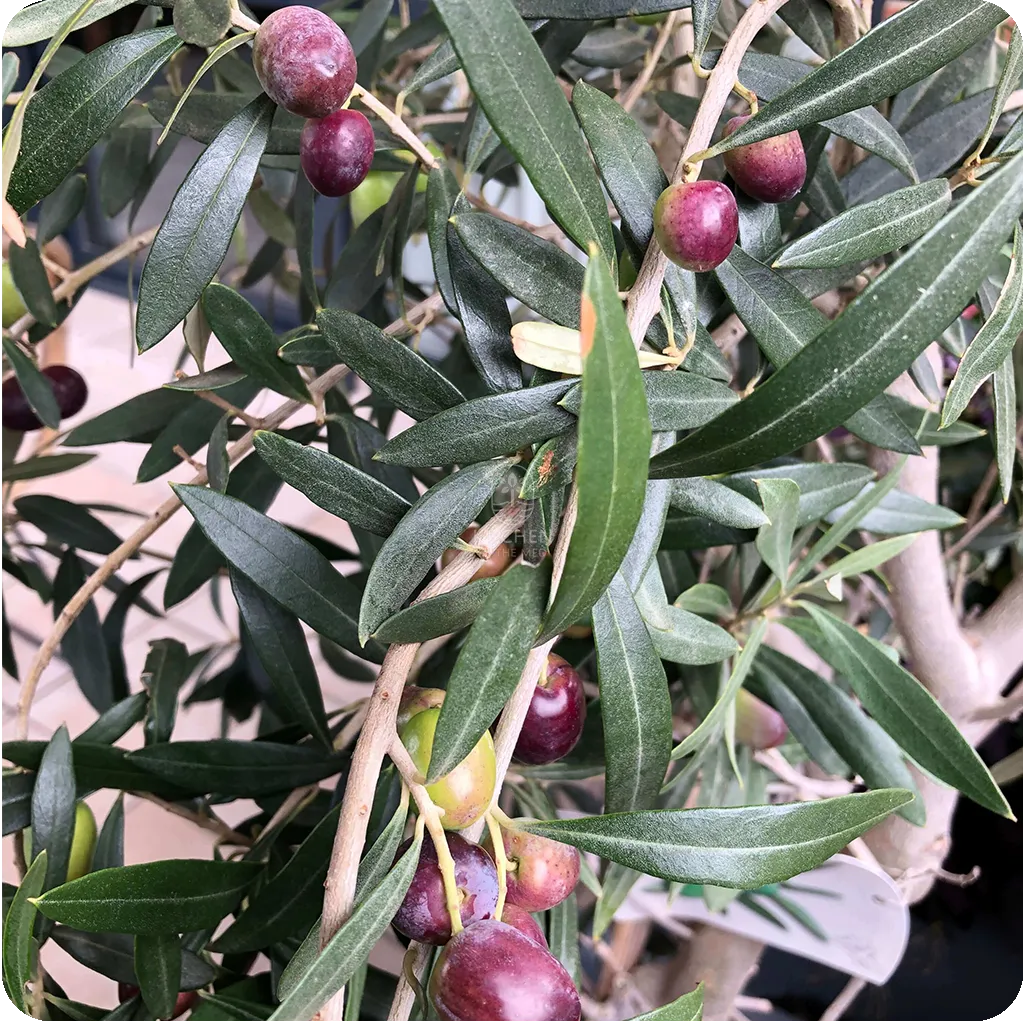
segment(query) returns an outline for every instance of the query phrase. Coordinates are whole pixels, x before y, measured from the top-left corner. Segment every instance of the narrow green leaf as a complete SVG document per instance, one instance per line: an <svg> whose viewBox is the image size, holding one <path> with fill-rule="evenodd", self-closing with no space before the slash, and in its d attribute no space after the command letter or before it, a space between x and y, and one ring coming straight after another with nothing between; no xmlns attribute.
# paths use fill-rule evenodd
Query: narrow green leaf
<svg viewBox="0 0 1024 1024"><path fill-rule="evenodd" d="M256 431L254 446L261 459L282 479L303 493L317 505L337 517L381 536L388 536L411 506L407 500L379 481L339 458L310 445L303 445L272 432Z"/></svg>
<svg viewBox="0 0 1024 1024"><path fill-rule="evenodd" d="M698 583L689 588L678 596L674 603L678 607L713 619L729 617L736 612L727 591L715 584L703 583Z"/></svg>
<svg viewBox="0 0 1024 1024"><path fill-rule="evenodd" d="M544 632L547 637L562 631L595 603L615 574L631 542L642 509L646 482L646 459L650 450L651 432L641 374L623 310L607 266L592 253L584 282L581 313L582 393L578 430L577 482L579 493L579 516L569 546L562 580L545 622Z"/></svg>
<svg viewBox="0 0 1024 1024"><path fill-rule="evenodd" d="M64 440L64 447L76 447L107 444L117 441L132 441L140 443L152 441L163 428L181 411L194 406L196 399L192 396L161 388L144 392L76 427Z"/></svg>
<svg viewBox="0 0 1024 1024"><path fill-rule="evenodd" d="M577 986L581 985L582 977L579 936L579 914L576 896L574 892L548 911L548 941L550 951L560 962L573 979Z"/></svg>
<svg viewBox="0 0 1024 1024"><path fill-rule="evenodd" d="M727 260L716 268L716 275L739 317L776 368L781 368L829 326L829 320L789 281L768 267L758 262L738 247L734 247ZM916 454L921 451L912 434L892 411L887 396L879 395L848 419L844 425L864 439L879 446Z"/></svg>
<svg viewBox="0 0 1024 1024"><path fill-rule="evenodd" d="M175 485L174 489L207 537L229 563L287 609L318 632L350 651L374 661L383 656L376 642L363 646L358 637L356 627L360 595L354 584L338 573L314 547L280 524L235 498L201 487Z"/></svg>
<svg viewBox="0 0 1024 1024"><path fill-rule="evenodd" d="M97 48L52 80L45 88L34 94L25 109L20 151L10 175L7 198L18 213L23 213L45 196L53 192L76 167L134 97L182 44L171 27L161 27L115 39ZM82 5L75 3L67 15ZM104 5L96 4L92 13Z"/></svg>
<svg viewBox="0 0 1024 1024"><path fill-rule="evenodd" d="M304 633L297 619L269 597L258 587L236 570L230 570L231 583L241 619L274 691L294 720L328 751L333 749L318 678Z"/></svg>
<svg viewBox="0 0 1024 1024"><path fill-rule="evenodd" d="M1007 16L999 6L982 0L924 0L888 19L777 98L710 151L715 154L784 133L876 103L947 64L993 30Z"/></svg>
<svg viewBox="0 0 1024 1024"><path fill-rule="evenodd" d="M50 381L41 372L25 352L12 340L5 337L2 340L3 353L14 372L23 393L31 408L41 422L52 429L57 429L61 420L61 413Z"/></svg>
<svg viewBox="0 0 1024 1024"><path fill-rule="evenodd" d="M189 791L254 797L287 790L317 782L337 772L343 764L347 755L326 753L321 748L260 741L223 740L185 741L151 745L128 755L128 762Z"/></svg>
<svg viewBox="0 0 1024 1024"><path fill-rule="evenodd" d="M100 631L100 625L95 603L91 599L76 617L61 641L61 656L71 667L80 690L92 706L102 713L114 703L115 697L110 661ZM74 550L70 548L62 558L53 582L53 612L56 619L71 598L85 582L81 561Z"/></svg>
<svg viewBox="0 0 1024 1024"><path fill-rule="evenodd" d="M44 477L66 472L86 463L95 458L95 454L66 454L47 456L35 456L15 464L4 469L4 480L10 482Z"/></svg>
<svg viewBox="0 0 1024 1024"><path fill-rule="evenodd" d="M44 850L33 861L21 882L6 913L3 926L2 957L4 988L15 1006L26 1016L29 1012L26 997L26 986L33 976L33 931L37 910L34 901L42 894L47 867L47 855Z"/></svg>
<svg viewBox="0 0 1024 1024"><path fill-rule="evenodd" d="M910 244L933 226L948 210L952 198L946 179L935 179L901 189L849 210L789 244L771 266L781 268L796 267L805 268L836 267L865 260L872 260Z"/></svg>
<svg viewBox="0 0 1024 1024"><path fill-rule="evenodd" d="M960 203L857 298L840 317L744 401L652 460L651 473L653 477L697 475L739 469L784 453L827 432L867 402L893 381L966 305L984 273L993 252L1009 234L1020 209L1022 159L1017 157ZM926 0L924 6L946 0Z"/></svg>
<svg viewBox="0 0 1024 1024"><path fill-rule="evenodd" d="M721 482L700 477L693 477L674 481L670 501L672 506L683 512L707 518L715 522L741 529L765 528L769 522L768 516L757 504Z"/></svg>
<svg viewBox="0 0 1024 1024"><path fill-rule="evenodd" d="M122 737L131 727L143 720L149 700L148 694L144 692L137 692L121 700L102 713L92 724L76 737L75 743L112 744Z"/></svg>
<svg viewBox="0 0 1024 1024"><path fill-rule="evenodd" d="M1003 66L993 97L988 120L977 149L979 153L983 150L993 132L1000 117L1004 111L1007 99L1012 92L1019 87L1024 67L1024 45L1019 27L1014 26Z"/></svg>
<svg viewBox="0 0 1024 1024"><path fill-rule="evenodd" d="M475 518L511 467L510 459L472 465L443 479L428 490L413 506L384 542L371 568L360 606L358 626L360 643L364 643L407 599L439 557Z"/></svg>
<svg viewBox="0 0 1024 1024"><path fill-rule="evenodd" d="M565 432L575 425L575 417L560 407L559 402L573 385L573 381L555 381L547 384L489 395L468 401L442 411L393 437L375 457L383 462L409 466L463 465L508 454Z"/></svg>
<svg viewBox="0 0 1024 1024"><path fill-rule="evenodd" d="M23 248L12 241L9 247L7 259L14 284L28 310L39 323L55 327L61 318L53 295L48 275L43 263L37 243L34 239L27 237Z"/></svg>
<svg viewBox="0 0 1024 1024"><path fill-rule="evenodd" d="M341 808L339 804L325 815L309 834L284 866L265 882L226 931L207 947L214 951L227 954L263 949L306 929L318 915L322 901L322 892Z"/></svg>
<svg viewBox="0 0 1024 1024"><path fill-rule="evenodd" d="M468 756L497 717L515 689L540 626L547 600L548 573L540 568L518 563L503 573L481 609L457 658L446 688L447 694L437 722L427 775L428 785L446 775Z"/></svg>
<svg viewBox="0 0 1024 1024"><path fill-rule="evenodd" d="M464 401L462 394L439 372L409 347L383 333L380 329L355 314L335 309L321 309L317 314L317 325L328 343L341 359L370 386L376 395L384 397L416 419L423 419Z"/></svg>
<svg viewBox="0 0 1024 1024"><path fill-rule="evenodd" d="M672 1002L649 1012L630 1019L632 1020L691 1021L701 1021L703 1017L703 981L694 990L681 996Z"/></svg>
<svg viewBox="0 0 1024 1024"><path fill-rule="evenodd" d="M109 139L104 150L98 174L101 210L106 217L113 218L128 205L147 172L149 164L152 133L148 127L122 126L115 131Z"/></svg>
<svg viewBox="0 0 1024 1024"><path fill-rule="evenodd" d="M595 938L604 935L611 923L616 912L628 896L634 885L641 877L640 873L611 861L607 866L602 878L601 893L595 906L592 933Z"/></svg>
<svg viewBox="0 0 1024 1024"><path fill-rule="evenodd" d="M672 743L672 709L665 673L628 586L621 575L617 574L594 608L593 615L606 754L606 778L605 807L607 812L639 810L654 806L667 771Z"/></svg>
<svg viewBox="0 0 1024 1024"><path fill-rule="evenodd" d="M17 55L12 52L3 53L2 64L2 102L6 103L7 99L16 83L20 67L20 61Z"/></svg>
<svg viewBox="0 0 1024 1024"><path fill-rule="evenodd" d="M158 935L173 932L178 933L216 927L239 903L252 880L262 869L261 865L239 861L175 860L171 859L97 871L65 884L43 895L36 905L45 916L83 930L120 932L137 935Z"/></svg>
<svg viewBox="0 0 1024 1024"><path fill-rule="evenodd" d="M750 889L781 881L821 864L853 839L909 801L910 794L902 790L882 790L805 803L682 810L653 810L523 824L524 830L561 841L651 875L669 880Z"/></svg>
<svg viewBox="0 0 1024 1024"><path fill-rule="evenodd" d="M134 940L134 965L143 1001L157 1019L171 1018L178 995L178 985L181 971L182 949L178 934L154 935L137 934Z"/></svg>
<svg viewBox="0 0 1024 1024"><path fill-rule="evenodd" d="M671 751L673 761L697 751L712 741L725 724L726 717L731 711L737 694L750 671L767 631L768 620L760 617L753 627L742 649L733 662L732 670L713 706L697 727Z"/></svg>
<svg viewBox="0 0 1024 1024"><path fill-rule="evenodd" d="M207 322L236 365L265 385L285 396L304 402L309 400L307 389L297 368L283 362L277 354L278 346L277 340L270 326L248 301L235 291L222 285L214 283L209 285L202 294L202 306Z"/></svg>
<svg viewBox="0 0 1024 1024"><path fill-rule="evenodd" d="M73 502L49 495L37 494L18 499L14 505L19 517L37 527L53 541L64 543L80 549L106 555L112 553L121 543L120 537L82 506Z"/></svg>
<svg viewBox="0 0 1024 1024"><path fill-rule="evenodd" d="M1013 347L1024 326L1022 283L1021 235L1019 224L1015 230L1013 253L1009 271L994 308L970 344L957 369L955 377L946 394L942 410L942 426L946 427L959 418L974 395L988 377L994 373L1012 353Z"/></svg>
<svg viewBox="0 0 1024 1024"><path fill-rule="evenodd" d="M691 0L691 12L693 28L693 59L699 61L707 45L713 25L718 16L721 0Z"/></svg>
<svg viewBox="0 0 1024 1024"><path fill-rule="evenodd" d="M912 775L896 742L843 691L792 659L768 647L763 647L754 674L764 681L773 702L780 690L792 695L800 704L823 737L870 789L899 788L918 795ZM924 825L925 811L920 799L916 799L896 812L913 824Z"/></svg>
<svg viewBox="0 0 1024 1024"><path fill-rule="evenodd" d="M95 871L107 868L124 866L124 793L120 793L108 813L97 838L95 849L93 854L91 870Z"/></svg>
<svg viewBox="0 0 1024 1024"><path fill-rule="evenodd" d="M142 673L142 685L149 695L149 703L144 729L146 744L165 743L171 738L177 711L178 694L189 674L188 651L181 642L168 638L150 642L150 648Z"/></svg>
<svg viewBox="0 0 1024 1024"><path fill-rule="evenodd" d="M455 177L446 164L430 171L427 186L427 232L437 287L448 310L455 316L459 315L458 301L455 292L448 252L449 234L449 221L460 190ZM433 56L443 49L451 49L450 42L444 40L434 52ZM424 68L431 58L420 67Z"/></svg>
<svg viewBox="0 0 1024 1024"><path fill-rule="evenodd" d="M802 603L824 636L833 666L847 679L864 706L873 717L922 768L990 810L1007 817L1013 817L1005 798L978 755L928 691L911 675L891 660L869 639L850 626L814 605Z"/></svg>
<svg viewBox="0 0 1024 1024"><path fill-rule="evenodd" d="M738 648L737 643L728 632L721 627L679 607L667 605L660 611L666 620L664 625L647 620L648 628L657 653L664 660L686 665L715 664L734 654Z"/></svg>
<svg viewBox="0 0 1024 1024"><path fill-rule="evenodd" d="M941 108L906 132L905 141L914 158L917 169L923 180L939 177L951 167L955 167L972 148L978 134L979 121L991 103L992 91L987 90ZM850 170L841 183L848 205L862 204L884 195L904 184L902 177L895 169L883 165L877 157L870 157Z"/></svg>
<svg viewBox="0 0 1024 1024"><path fill-rule="evenodd" d="M165 337L193 307L223 261L269 135L274 106L267 96L259 96L242 109L222 128L191 169L174 198L153 243L140 281L136 333L139 351L146 351Z"/></svg>
<svg viewBox="0 0 1024 1024"><path fill-rule="evenodd" d="M47 854L47 866L43 892L66 881L76 818L76 782L70 740L66 726L61 725L47 745L36 774L32 797L32 844L31 859L38 857L44 850Z"/></svg>
<svg viewBox="0 0 1024 1024"><path fill-rule="evenodd" d="M760 527L756 541L757 550L766 564L785 588L790 563L792 546L799 508L799 487L793 480L769 478L755 481L762 500L762 505L770 523Z"/></svg>
<svg viewBox="0 0 1024 1024"><path fill-rule="evenodd" d="M291 984L288 993L269 1019L286 1021L310 1018L337 992L362 964L402 903L417 867L422 843L422 831L419 831L406 852L394 867L357 907L320 953Z"/></svg>
<svg viewBox="0 0 1024 1024"><path fill-rule="evenodd" d="M1017 408L1014 354L1010 353L995 372L993 380L993 402L995 415L994 436L1001 491L1004 504L1009 501L1013 480L1013 470L1016 457L1016 430Z"/></svg>
<svg viewBox="0 0 1024 1024"><path fill-rule="evenodd" d="M81 6L81 0L47 0L47 2L32 4L14 14L4 32L3 43L4 49L19 47L49 39ZM76 28L81 29L129 5L134 0L99 0L76 22Z"/></svg>
<svg viewBox="0 0 1024 1024"><path fill-rule="evenodd" d="M497 578L487 578L473 581L453 591L416 602L387 619L373 634L374 638L383 643L416 643L458 631L473 623L497 584Z"/></svg>
<svg viewBox="0 0 1024 1024"><path fill-rule="evenodd" d="M836 33L831 5L825 0L790 0L779 11L780 18L819 56L826 60L832 57L835 44Z"/></svg>
<svg viewBox="0 0 1024 1024"><path fill-rule="evenodd" d="M583 250L596 243L609 267L614 262L615 253L605 201L585 147L568 104L541 51L510 0L494 0L484 13L472 0L442 0L436 5L477 99L498 136L523 167L554 218Z"/></svg>

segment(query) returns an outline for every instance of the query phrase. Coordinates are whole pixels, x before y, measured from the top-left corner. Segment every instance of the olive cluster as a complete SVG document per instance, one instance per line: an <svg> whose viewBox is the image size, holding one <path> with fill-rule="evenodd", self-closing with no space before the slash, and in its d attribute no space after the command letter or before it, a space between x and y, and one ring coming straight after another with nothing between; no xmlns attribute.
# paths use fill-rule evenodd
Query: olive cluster
<svg viewBox="0 0 1024 1024"><path fill-rule="evenodd" d="M292 113L307 119L300 136L300 162L307 179L320 194L333 197L348 195L366 178L372 162L375 146L373 129L364 114L344 108L356 82L357 62L347 35L332 19L313 7L289 6L275 11L261 24L253 43L253 67L262 86L275 103Z"/></svg>

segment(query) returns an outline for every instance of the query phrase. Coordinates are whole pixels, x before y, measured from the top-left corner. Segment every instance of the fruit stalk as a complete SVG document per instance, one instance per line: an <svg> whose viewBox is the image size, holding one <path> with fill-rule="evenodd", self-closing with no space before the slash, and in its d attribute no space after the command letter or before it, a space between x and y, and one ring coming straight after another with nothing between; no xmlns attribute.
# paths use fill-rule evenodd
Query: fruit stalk
<svg viewBox="0 0 1024 1024"><path fill-rule="evenodd" d="M496 817L490 812L485 815L485 820L491 839L498 879L498 900L494 914L495 919L501 920L507 894L507 861L504 855L504 849L500 826Z"/></svg>
<svg viewBox="0 0 1024 1024"><path fill-rule="evenodd" d="M369 91L356 84L352 91L352 96L357 98L371 111L384 122L394 135L404 141L428 170L432 170L439 166L438 160L405 122L398 115L379 100Z"/></svg>

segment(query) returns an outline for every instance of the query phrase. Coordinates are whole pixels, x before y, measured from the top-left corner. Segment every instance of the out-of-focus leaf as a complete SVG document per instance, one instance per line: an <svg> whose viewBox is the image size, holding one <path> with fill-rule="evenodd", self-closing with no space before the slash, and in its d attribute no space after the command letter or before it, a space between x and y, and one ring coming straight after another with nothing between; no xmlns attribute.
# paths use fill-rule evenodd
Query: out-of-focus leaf
<svg viewBox="0 0 1024 1024"><path fill-rule="evenodd" d="M511 696L521 675L546 607L548 574L544 569L519 563L502 573L478 615L460 652L448 682L445 699L437 721L426 782L431 783L447 774L470 754Z"/></svg>
<svg viewBox="0 0 1024 1024"><path fill-rule="evenodd" d="M338 518L382 536L388 536L411 506L409 502L386 485L343 460L310 445L303 445L272 432L257 431L254 442L257 453L278 476L303 493L316 504Z"/></svg>
<svg viewBox="0 0 1024 1024"><path fill-rule="evenodd" d="M88 931L113 931L137 935L154 935L192 931L219 925L224 916L235 908L261 867L254 863L205 860L165 860L97 871L62 885L41 897L36 906L48 918Z"/></svg>
<svg viewBox="0 0 1024 1024"><path fill-rule="evenodd" d="M928 691L912 676L892 661L867 638L850 626L814 605L803 603L823 634L830 654L829 660L846 678L865 707L879 723L922 768L959 790L981 805L1003 816L1012 817L1008 804L981 759Z"/></svg>
<svg viewBox="0 0 1024 1024"><path fill-rule="evenodd" d="M1019 155L954 208L898 261L872 283L844 313L745 400L651 461L652 477L698 475L739 469L782 454L828 431L876 395L903 371L967 304L987 266L990 255L1009 233L1019 213L1022 163Z"/></svg>
<svg viewBox="0 0 1024 1024"><path fill-rule="evenodd" d="M377 644L361 645L356 632L357 612L360 596L354 584L338 573L322 554L285 527L236 499L205 488L180 485L174 489L208 538L230 563L270 596L317 631L347 649L371 660L380 659L382 652Z"/></svg>
<svg viewBox="0 0 1024 1024"><path fill-rule="evenodd" d="M321 309L317 315L317 324L322 334L341 359L366 381L377 395L387 398L414 418L423 419L464 401L462 394L440 373L407 346L388 336L368 321L351 313L334 309Z"/></svg>
<svg viewBox="0 0 1024 1024"><path fill-rule="evenodd" d="M60 317L53 295L47 271L43 265L38 245L34 239L26 237L24 247L20 246L12 240L8 250L8 265L16 288L28 310L39 323L54 326L59 322Z"/></svg>
<svg viewBox="0 0 1024 1024"><path fill-rule="evenodd" d="M120 544L121 538L82 506L73 502L50 495L39 494L26 496L17 500L14 505L19 517L35 526L55 542L109 556Z"/></svg>
<svg viewBox="0 0 1024 1024"><path fill-rule="evenodd" d="M964 354L946 395L942 410L942 427L950 425L961 415L970 400L988 377L995 372L1012 353L1013 347L1024 326L1024 314L1022 310L1022 262L1020 228L1018 224L1014 240L1014 252L1009 271L994 308Z"/></svg>
<svg viewBox="0 0 1024 1024"><path fill-rule="evenodd" d="M120 793L107 815L97 838L95 849L93 854L91 870L101 870L106 868L123 866L124 860L124 794Z"/></svg>
<svg viewBox="0 0 1024 1024"><path fill-rule="evenodd" d="M47 854L44 892L66 880L76 819L76 782L70 740L66 726L61 725L47 745L36 775L32 798L32 848L30 860L38 857L44 850Z"/></svg>
<svg viewBox="0 0 1024 1024"><path fill-rule="evenodd" d="M606 780L605 807L607 812L639 810L654 806L667 770L672 742L672 708L664 670L630 590L621 575L617 574L594 608L593 615L606 754Z"/></svg>
<svg viewBox="0 0 1024 1024"><path fill-rule="evenodd" d="M53 192L76 167L134 97L181 45L181 41L170 27L161 27L115 39L99 47L56 77L43 89L34 94L26 107L17 161L11 171L7 199L18 213L23 213L45 196Z"/></svg>
<svg viewBox="0 0 1024 1024"><path fill-rule="evenodd" d="M622 306L608 268L592 253L584 283L581 312L581 352L584 362L578 433L577 484L579 491L579 514L566 557L565 571L544 625L544 633L550 637L572 623L595 602L612 579L628 549L642 509L646 480L645 460L650 450L651 432L642 380Z"/></svg>
<svg viewBox="0 0 1024 1024"><path fill-rule="evenodd" d="M575 424L575 418L559 406L559 401L573 385L571 381L555 381L548 384L481 397L446 409L395 436L377 454L380 461L408 466L463 465L508 454L567 431Z"/></svg>
<svg viewBox="0 0 1024 1024"><path fill-rule="evenodd" d="M153 440L160 431L180 412L193 406L196 399L192 396L162 388L140 394L78 426L63 440L64 447L75 447L106 444L118 441L134 441L140 443Z"/></svg>
<svg viewBox="0 0 1024 1024"><path fill-rule="evenodd" d="M241 618L275 693L296 721L327 751L332 747L320 686L304 633L296 618L287 612L242 574L232 569L231 583Z"/></svg>
<svg viewBox="0 0 1024 1024"><path fill-rule="evenodd" d="M1006 16L999 6L983 0L927 0L923 4L912 5L887 20L762 108L760 112L710 150L716 155L740 145L749 144L856 110L882 100L945 65L993 30Z"/></svg>
<svg viewBox="0 0 1024 1024"><path fill-rule="evenodd" d="M134 940L134 963L141 993L147 1008L159 1019L171 1018L178 995L178 986L181 970L182 950L180 937L176 934L156 935L138 934Z"/></svg>
<svg viewBox="0 0 1024 1024"><path fill-rule="evenodd" d="M813 268L835 266L866 260L872 260L909 244L934 225L947 211L951 201L951 194L946 179L934 179L890 193L872 202L855 207L790 243L771 266L782 268L792 267Z"/></svg>
<svg viewBox="0 0 1024 1024"><path fill-rule="evenodd" d="M387 618L399 609L443 552L475 518L511 466L511 460L498 460L469 466L435 484L417 501L384 542L371 569L360 607L358 626L360 642L365 643Z"/></svg>
<svg viewBox="0 0 1024 1024"><path fill-rule="evenodd" d="M703 1017L703 981L693 991L685 994L668 1004L630 1019L643 1021L647 1020L674 1021L701 1021Z"/></svg>
<svg viewBox="0 0 1024 1024"><path fill-rule="evenodd" d="M436 5L477 99L498 136L520 162L554 218L582 249L595 242L609 266L616 256L605 201L568 103L540 50L510 0L494 0L485 13L470 0L442 0Z"/></svg>
<svg viewBox="0 0 1024 1024"><path fill-rule="evenodd" d="M683 810L650 810L564 820L523 823L524 830L558 840L663 879L749 889L780 881L817 866L862 833L908 802L911 795L904 790L882 790L805 803Z"/></svg>
<svg viewBox="0 0 1024 1024"><path fill-rule="evenodd" d="M161 341L185 316L194 305L222 263L268 138L275 105L265 96L259 96L241 110L221 130L193 166L175 196L152 245L140 282L136 334L139 351L145 351Z"/></svg>
<svg viewBox="0 0 1024 1024"><path fill-rule="evenodd" d="M58 455L32 457L4 469L4 480L8 482L40 478L72 470L96 457L92 454L78 454L67 453Z"/></svg>
<svg viewBox="0 0 1024 1024"><path fill-rule="evenodd" d="M791 0L779 10L779 17L818 55L827 61L833 54L836 35L831 5L825 0ZM696 1017L689 1019L700 1019Z"/></svg>
<svg viewBox="0 0 1024 1024"><path fill-rule="evenodd" d="M14 372L23 393L30 407L41 422L52 429L56 429L60 425L61 415L51 383L41 372L35 364L15 342L5 337L2 340L3 353Z"/></svg>

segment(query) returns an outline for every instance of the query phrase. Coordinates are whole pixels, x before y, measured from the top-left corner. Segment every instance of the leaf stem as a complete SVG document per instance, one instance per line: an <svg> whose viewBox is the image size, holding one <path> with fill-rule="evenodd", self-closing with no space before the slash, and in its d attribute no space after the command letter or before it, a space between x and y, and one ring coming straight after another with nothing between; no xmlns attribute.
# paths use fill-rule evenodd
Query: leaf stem
<svg viewBox="0 0 1024 1024"><path fill-rule="evenodd" d="M497 872L498 886L498 897L494 915L496 920L501 921L507 894L507 869L508 863L504 851L504 844L500 826L497 819L491 811L485 815L485 820L491 840Z"/></svg>
<svg viewBox="0 0 1024 1024"><path fill-rule="evenodd" d="M353 88L352 96L358 99L384 122L393 134L404 141L429 171L439 167L439 161L420 140L413 130L399 116L380 101L370 92L357 84Z"/></svg>

